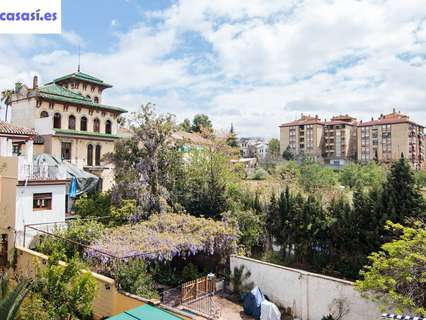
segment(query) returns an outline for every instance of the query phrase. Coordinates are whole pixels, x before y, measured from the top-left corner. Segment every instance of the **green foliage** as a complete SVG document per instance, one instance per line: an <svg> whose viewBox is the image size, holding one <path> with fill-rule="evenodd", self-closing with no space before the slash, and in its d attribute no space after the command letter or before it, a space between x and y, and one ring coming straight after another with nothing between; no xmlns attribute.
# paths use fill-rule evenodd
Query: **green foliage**
<svg viewBox="0 0 426 320"><path fill-rule="evenodd" d="M301 175L301 171L299 165L294 161L285 161L287 162L282 162L276 166L275 171L278 176L283 180L285 181L287 185L292 184L298 183L299 180Z"/></svg>
<svg viewBox="0 0 426 320"><path fill-rule="evenodd" d="M178 185L176 185L175 196L178 202L190 213L196 215L205 215L211 217L219 217L221 212L227 211L229 205L227 191L230 185L236 180L236 176L229 158L220 145L213 145L212 147L196 150L191 150L185 163L183 169L183 173Z"/></svg>
<svg viewBox="0 0 426 320"><path fill-rule="evenodd" d="M176 144L171 137L176 128L173 116L169 114L165 115L157 115L150 104L143 106L141 112L132 114L132 137L128 139L122 139L115 144L115 149L111 159L115 166L115 185L112 191L113 203L119 208L123 199L131 199L136 201L135 220L140 220L154 213L160 213L168 211L170 207L174 205L171 196L172 191L176 183L176 170L182 160L182 154Z"/></svg>
<svg viewBox="0 0 426 320"><path fill-rule="evenodd" d="M362 189L366 187L369 188L376 188L381 185L382 185L385 180L385 169L379 165L375 162L372 161L366 164L359 164L351 163L345 166L340 173L339 179L341 184L350 188Z"/></svg>
<svg viewBox="0 0 426 320"><path fill-rule="evenodd" d="M368 182L368 177L362 178L366 172L377 172L372 176L381 177L381 169L373 163L361 167L357 165L349 169L346 173L356 171L354 179L352 202L343 195L335 196L327 205L323 204L317 196L290 193L288 188L277 197L273 194L267 207L267 227L269 244L274 239L282 248L282 255L287 264L304 267L317 272L321 272L336 276L356 279L362 266L367 263L367 258L370 253L378 250L383 243L394 239L394 235L384 228L387 219L397 223L411 224L413 220L425 218L425 204L416 184L413 173L405 159L401 159L393 164L385 180L380 185L373 181ZM312 184L307 189L313 191L326 183L315 183L315 179L320 181L327 170L319 169L315 164L305 163L300 168L300 180L305 180ZM295 177L299 172L295 165L294 170L289 170L290 163L280 164L276 170L285 176ZM361 179L365 180L367 184L360 184ZM306 176L314 177L307 180ZM314 171L324 171L319 173Z"/></svg>
<svg viewBox="0 0 426 320"><path fill-rule="evenodd" d="M131 260L126 263L124 262L120 263L117 267L115 276L118 283L120 289L130 293L135 294L148 299L158 299L159 297L156 287L151 275L148 273L144 260L134 259L136 260Z"/></svg>
<svg viewBox="0 0 426 320"><path fill-rule="evenodd" d="M399 224L388 223L388 228L398 232L402 233L399 239L384 244L379 252L372 253L369 257L370 265L366 266L362 272L362 280L356 281L356 288L366 297L381 304L384 308L393 307L397 313L409 313L413 315L426 316L426 230L424 224L418 223L414 228L404 227Z"/></svg>
<svg viewBox="0 0 426 320"><path fill-rule="evenodd" d="M29 292L30 282L27 280L19 282L17 286L10 290L9 285L9 278L7 273L4 273L0 279L0 320L15 320L17 316L19 310L24 300Z"/></svg>
<svg viewBox="0 0 426 320"><path fill-rule="evenodd" d="M187 264L186 264L182 271L182 273L181 277L182 283L194 280L200 277L201 275L198 271L196 266L194 264L190 263L189 263Z"/></svg>
<svg viewBox="0 0 426 320"><path fill-rule="evenodd" d="M416 186L414 174L407 160L401 157L401 159L393 163L387 178L386 182L383 187L381 210L384 214L386 220L390 220L395 223L405 223L407 218L421 219L425 217L426 206L425 201L417 186Z"/></svg>
<svg viewBox="0 0 426 320"><path fill-rule="evenodd" d="M416 185L420 188L425 188L426 186L426 171L424 170L417 170L415 173L415 179Z"/></svg>
<svg viewBox="0 0 426 320"><path fill-rule="evenodd" d="M268 176L269 175L267 171L265 169L261 168L257 168L254 172L254 173L248 176L248 179L251 180L265 180Z"/></svg>
<svg viewBox="0 0 426 320"><path fill-rule="evenodd" d="M248 282L251 276L250 270L246 270L246 269L244 265L239 266L241 267L234 267L233 271L230 277L230 280L233 290L234 293L238 294L250 291L253 287L254 286L253 282Z"/></svg>
<svg viewBox="0 0 426 320"><path fill-rule="evenodd" d="M283 159L287 160L288 161L294 160L295 158L294 154L291 148L289 147L291 146L287 146L287 147L284 151L282 155Z"/></svg>
<svg viewBox="0 0 426 320"><path fill-rule="evenodd" d="M280 142L278 139L274 138L272 139L270 139L268 145L268 157L272 160L278 160L280 157ZM290 159L285 159L288 160Z"/></svg>
<svg viewBox="0 0 426 320"><path fill-rule="evenodd" d="M192 129L190 120L188 119L184 119L184 121L180 124L179 125L179 130L181 130L187 132L191 132Z"/></svg>
<svg viewBox="0 0 426 320"><path fill-rule="evenodd" d="M80 195L76 200L74 204L75 213L83 218L96 217L106 217L110 215L111 200L111 196L109 193L105 193L95 192L97 193L86 194Z"/></svg>
<svg viewBox="0 0 426 320"><path fill-rule="evenodd" d="M174 267L170 261L166 261L162 262L157 261L150 264L149 268L149 272L152 276L155 282L160 284L169 286L174 287L178 286L182 282L178 275L177 269Z"/></svg>
<svg viewBox="0 0 426 320"><path fill-rule="evenodd" d="M317 163L309 161L304 161L300 167L300 173L299 182L302 187L308 192L315 192L323 188L336 186L338 183L338 174L328 167L324 167Z"/></svg>
<svg viewBox="0 0 426 320"><path fill-rule="evenodd" d="M334 315L328 314L330 315L324 316L320 319L322 320L334 320L336 319L332 316Z"/></svg>
<svg viewBox="0 0 426 320"><path fill-rule="evenodd" d="M88 246L95 240L100 238L103 234L105 228L102 224L94 220L75 220L68 224L67 228L57 229L52 233L56 236L52 236L42 235L35 247L35 251L41 252L47 255L50 255L56 251L64 253L65 257L70 258L74 257L76 255L82 257L84 249L80 244Z"/></svg>
<svg viewBox="0 0 426 320"><path fill-rule="evenodd" d="M92 308L96 290L96 281L90 273L86 272L80 272L83 266L77 258L71 258L65 266L60 264L59 261L64 256L54 251L49 257L46 268L38 274L32 290L34 295L36 295L37 302L43 304L45 310L49 320L64 319L79 319L83 320L92 318Z"/></svg>
<svg viewBox="0 0 426 320"><path fill-rule="evenodd" d="M227 137L226 140L227 145L231 147L235 148L239 146L238 143L237 135L236 134L233 126L231 123L231 127Z"/></svg>
<svg viewBox="0 0 426 320"><path fill-rule="evenodd" d="M110 221L110 225L120 225L124 223L127 223L131 221L135 215L136 207L136 200L131 199L129 200L122 200L121 202L121 206L117 208L113 206L111 209Z"/></svg>
<svg viewBox="0 0 426 320"><path fill-rule="evenodd" d="M206 130L209 131L213 131L213 127L211 122L208 116L204 114L198 114L194 116L192 127L192 132L202 133Z"/></svg>
<svg viewBox="0 0 426 320"><path fill-rule="evenodd" d="M223 214L224 219L228 222L236 224L238 226L239 234L238 241L240 245L246 254L246 255L250 255L253 251L255 249L261 246L264 240L262 236L264 234L265 222L265 218L263 214L251 209L247 210L234 210Z"/></svg>

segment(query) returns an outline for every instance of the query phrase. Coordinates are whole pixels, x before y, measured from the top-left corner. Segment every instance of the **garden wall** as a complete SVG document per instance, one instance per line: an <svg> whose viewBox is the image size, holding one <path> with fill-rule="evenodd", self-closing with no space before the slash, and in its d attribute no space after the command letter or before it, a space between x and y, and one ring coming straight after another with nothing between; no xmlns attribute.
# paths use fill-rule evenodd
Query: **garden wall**
<svg viewBox="0 0 426 320"><path fill-rule="evenodd" d="M147 300L137 296L118 291L115 285L115 281L112 279L93 272L91 272L97 283L97 293L94 301L93 310L95 319L100 319L104 317L111 316L145 304L146 303L159 306L161 301L155 300ZM40 253L21 247L16 247L17 252L16 263L16 272L27 277L34 277L38 265L42 266L46 264L48 257ZM184 319L193 319L190 317L182 316L178 310L167 310ZM83 271L87 273L91 271Z"/></svg>
<svg viewBox="0 0 426 320"><path fill-rule="evenodd" d="M296 316L304 320L321 320L322 317L330 313L330 308L336 305L336 299L343 299L346 305L349 309L349 313L344 317L344 320L352 320L377 319L380 315L380 311L377 305L362 298L354 288L354 283L352 282L322 275L285 267L261 261L240 256L231 256L231 270L242 265L251 272L250 280L257 286L275 303L284 307L291 307Z"/></svg>

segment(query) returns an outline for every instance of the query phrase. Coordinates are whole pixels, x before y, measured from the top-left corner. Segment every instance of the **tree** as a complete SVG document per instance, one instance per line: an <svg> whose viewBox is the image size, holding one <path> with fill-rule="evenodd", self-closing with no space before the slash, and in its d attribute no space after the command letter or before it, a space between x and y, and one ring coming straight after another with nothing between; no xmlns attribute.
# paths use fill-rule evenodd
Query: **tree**
<svg viewBox="0 0 426 320"><path fill-rule="evenodd" d="M227 189L234 182L236 178L229 158L224 150L224 145L220 142L216 142L202 149L194 149L189 152L183 167L183 172L176 186L174 198L190 213L196 215L206 215L210 217L219 217L221 213L229 209Z"/></svg>
<svg viewBox="0 0 426 320"><path fill-rule="evenodd" d="M11 290L9 290L9 278L7 273L4 273L0 279L0 320L15 320L21 305L29 292L30 281L26 280L19 282L17 286Z"/></svg>
<svg viewBox="0 0 426 320"><path fill-rule="evenodd" d="M317 191L322 188L331 187L336 186L338 182L338 176L331 168L323 167L317 163L306 160L301 166L300 170L301 176L300 174L299 182L307 192L313 192Z"/></svg>
<svg viewBox="0 0 426 320"><path fill-rule="evenodd" d="M136 212L133 218L138 219L156 212L166 212L169 206L175 206L170 195L175 183L175 170L179 169L182 156L178 145L170 138L176 128L174 120L172 115L157 115L151 104L143 105L141 112L132 115L132 124L133 136L128 139L122 139L116 143L114 153L110 156L115 166L115 179L116 183L112 191L112 200L119 207L121 199L136 199Z"/></svg>
<svg viewBox="0 0 426 320"><path fill-rule="evenodd" d="M227 137L226 140L227 145L234 148L238 147L238 141L237 136L234 130L233 124L231 124L231 127Z"/></svg>
<svg viewBox="0 0 426 320"><path fill-rule="evenodd" d="M289 145L288 145L286 149L284 151L282 155L282 157L286 160L291 161L289 160L294 160L294 154L292 150Z"/></svg>
<svg viewBox="0 0 426 320"><path fill-rule="evenodd" d="M203 114L198 114L194 116L194 117L192 125L192 132L203 133L204 131L205 130L211 132L213 131L213 127L211 121L207 115Z"/></svg>
<svg viewBox="0 0 426 320"><path fill-rule="evenodd" d="M396 313L403 313L407 312L416 315L426 316L426 232L425 225L418 223L413 228L405 227L399 224L388 223L387 228L402 233L398 240L386 243L382 246L380 251L374 253L369 256L370 264L364 268L361 274L362 280L356 281L356 288L366 297L381 304L385 308L394 307Z"/></svg>
<svg viewBox="0 0 426 320"><path fill-rule="evenodd" d="M268 157L273 160L278 160L278 159L280 155L280 143L278 139L274 138L270 140L268 144Z"/></svg>
<svg viewBox="0 0 426 320"><path fill-rule="evenodd" d="M14 90L13 90L8 89L1 92L1 100L6 106L5 116L5 120L7 123L8 109L11 104L12 95L14 94Z"/></svg>
<svg viewBox="0 0 426 320"><path fill-rule="evenodd" d="M92 308L96 290L96 281L90 272L81 272L82 264L75 258L70 259L65 266L60 264L59 260L64 256L55 250L49 257L46 268L38 274L33 286L32 290L36 297L37 301L41 302L48 315L48 319L73 319L77 320L92 319Z"/></svg>
<svg viewBox="0 0 426 320"><path fill-rule="evenodd" d="M417 170L415 173L415 177L416 185L419 187L417 188L422 188L426 187L426 171L424 170Z"/></svg>
<svg viewBox="0 0 426 320"><path fill-rule="evenodd" d="M191 124L190 120L186 118L187 119L184 119L182 123L179 126L179 130L181 130L187 132L191 132L192 128L191 129Z"/></svg>
<svg viewBox="0 0 426 320"><path fill-rule="evenodd" d="M355 189L366 188L377 187L383 184L385 180L385 169L373 161L366 164L361 164L351 163L345 166L340 173L339 179L341 184L350 188L357 188Z"/></svg>
<svg viewBox="0 0 426 320"><path fill-rule="evenodd" d="M399 160L394 162L391 167L386 182L383 186L383 195L380 209L386 220L390 220L395 223L404 223L409 218L422 219L425 215L425 201L417 186L413 172L407 160L402 155Z"/></svg>

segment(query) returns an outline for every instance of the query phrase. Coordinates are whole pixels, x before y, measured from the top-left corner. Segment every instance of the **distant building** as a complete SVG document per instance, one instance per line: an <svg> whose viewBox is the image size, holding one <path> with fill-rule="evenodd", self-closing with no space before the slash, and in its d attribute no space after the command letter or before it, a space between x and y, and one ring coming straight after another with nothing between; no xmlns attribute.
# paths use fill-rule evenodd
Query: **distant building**
<svg viewBox="0 0 426 320"><path fill-rule="evenodd" d="M323 135L324 123L317 115L315 116L306 115L302 114L300 118L294 121L280 125L280 151L281 155L288 147L296 157L308 157L317 160L321 159L322 154L321 145L321 140Z"/></svg>
<svg viewBox="0 0 426 320"><path fill-rule="evenodd" d="M343 165L350 161L367 162L373 160L384 163L388 163L400 158L402 153L415 169L425 168L425 142L424 127L410 120L408 116L394 110L390 114L382 115L376 120L372 119L367 122L358 121L354 118L346 114L332 117L330 121L323 121L317 116L302 115L300 119L280 125L280 149L281 155L288 147L296 158L308 157L316 160L320 160L333 165Z"/></svg>
<svg viewBox="0 0 426 320"><path fill-rule="evenodd" d="M395 108L392 113L386 115L382 115L376 120L373 119L367 122L360 122L357 129L357 134L358 160L364 162L375 160L386 163L399 159L402 154L408 159L413 167L419 169L425 166L425 145L424 127L410 120L408 116L395 111Z"/></svg>
<svg viewBox="0 0 426 320"><path fill-rule="evenodd" d="M118 130L118 116L127 111L121 108L107 105L102 102L102 92L112 86L99 79L81 72L77 72L58 78L42 86L38 86L38 78L34 76L32 88L25 85L17 84L11 100L12 118L13 124L35 129L39 135L35 139L34 154L47 153L69 162L80 168L95 174L104 180L104 189L109 189L112 184L113 175L111 166L106 163L103 158L105 154L113 151L115 141L119 139Z"/></svg>
<svg viewBox="0 0 426 320"><path fill-rule="evenodd" d="M239 140L241 157L244 158L257 158L258 160L262 160L266 158L268 153L268 143L265 139L258 137L249 137L247 138L242 138Z"/></svg>
<svg viewBox="0 0 426 320"><path fill-rule="evenodd" d="M356 160L357 144L357 123L356 119L346 114L332 117L330 121L325 121L324 125L323 142L322 149L325 162L337 166L343 165L348 161Z"/></svg>

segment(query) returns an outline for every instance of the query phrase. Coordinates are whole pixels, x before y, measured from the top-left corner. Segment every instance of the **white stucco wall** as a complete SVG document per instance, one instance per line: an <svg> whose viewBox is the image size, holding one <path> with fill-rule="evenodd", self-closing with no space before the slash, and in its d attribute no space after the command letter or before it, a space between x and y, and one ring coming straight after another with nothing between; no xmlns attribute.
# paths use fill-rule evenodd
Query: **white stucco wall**
<svg viewBox="0 0 426 320"><path fill-rule="evenodd" d="M344 320L352 320L377 319L380 315L380 310L376 305L362 298L357 291L355 291L353 282L343 280L303 271L263 262L261 261L238 256L231 256L231 271L236 267L243 265L251 272L250 280L257 286L275 303L284 307L291 307L294 313L303 320L320 320L325 315L329 314L331 309L335 304L336 299L343 299L349 308L349 312L344 318Z"/></svg>
<svg viewBox="0 0 426 320"><path fill-rule="evenodd" d="M17 186L16 203L16 223L15 227L16 231L16 240L19 245L23 245L24 226L30 224L34 224L58 222L65 222L65 206L66 184L59 184L57 185L39 185ZM52 193L52 210L47 210L33 211L33 193ZM35 230L27 230L26 239L26 246L28 246L35 233Z"/></svg>

